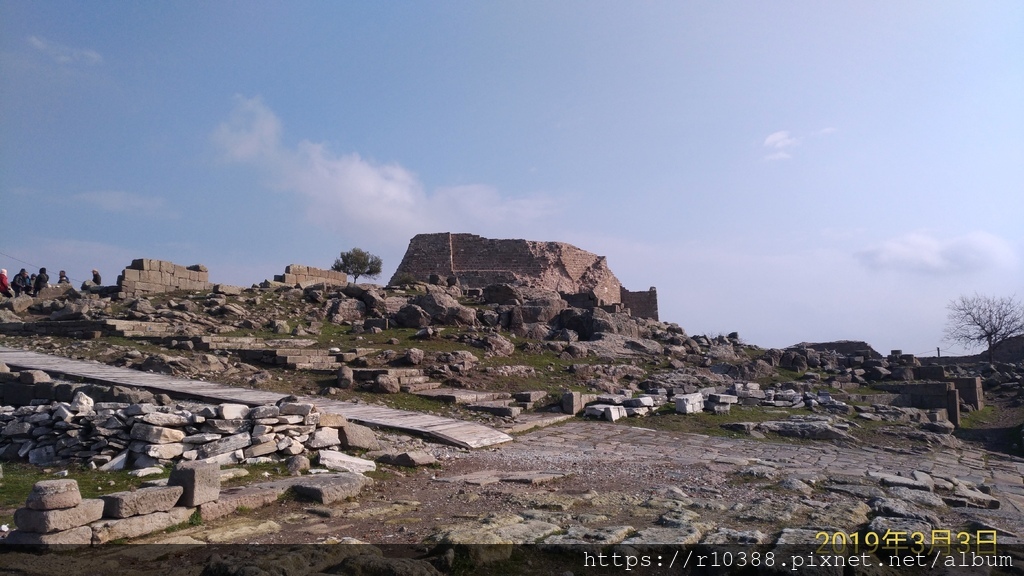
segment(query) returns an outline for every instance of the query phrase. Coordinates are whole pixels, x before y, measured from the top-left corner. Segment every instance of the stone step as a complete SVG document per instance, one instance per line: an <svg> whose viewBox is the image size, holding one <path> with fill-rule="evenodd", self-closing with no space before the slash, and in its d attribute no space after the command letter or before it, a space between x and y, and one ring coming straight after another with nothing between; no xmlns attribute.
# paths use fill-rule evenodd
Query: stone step
<svg viewBox="0 0 1024 576"><path fill-rule="evenodd" d="M522 411L521 407L511 405L511 400L498 400L493 401L468 404L467 409L475 411L487 412L497 416L506 417L517 417Z"/></svg>
<svg viewBox="0 0 1024 576"><path fill-rule="evenodd" d="M413 383L400 386L401 391L407 393L413 393L440 388L442 384L438 382L425 381L423 382Z"/></svg>
<svg viewBox="0 0 1024 576"><path fill-rule="evenodd" d="M338 355L340 361L345 362L350 362L356 359L378 352L378 349L372 348L356 348L347 352L343 352Z"/></svg>
<svg viewBox="0 0 1024 576"><path fill-rule="evenodd" d="M299 363L290 363L285 365L286 369L336 373L343 364L335 362L303 362Z"/></svg>
<svg viewBox="0 0 1024 576"><path fill-rule="evenodd" d="M374 381L378 375L386 375L401 379L402 378L410 378L423 376L423 372L421 369L409 368L365 368L361 369L353 369L353 379L360 381Z"/></svg>
<svg viewBox="0 0 1024 576"><path fill-rule="evenodd" d="M442 402L460 404L468 404L510 398L511 394L500 392L490 392L448 388L438 388L434 389L424 390L416 393L417 396L431 398Z"/></svg>

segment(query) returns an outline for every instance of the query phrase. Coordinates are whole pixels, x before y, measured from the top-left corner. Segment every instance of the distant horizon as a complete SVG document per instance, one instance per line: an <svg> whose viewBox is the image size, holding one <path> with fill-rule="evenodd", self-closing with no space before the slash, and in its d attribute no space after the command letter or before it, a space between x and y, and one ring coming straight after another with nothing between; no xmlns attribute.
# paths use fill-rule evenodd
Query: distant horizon
<svg viewBox="0 0 1024 576"><path fill-rule="evenodd" d="M65 269L78 285L96 267L108 281L138 256L208 266L216 282L243 284L294 262L328 268L340 252L357 246L378 255L394 271L411 237L420 232L461 231L488 237L562 241L603 256L622 284L632 291L658 287L661 316L698 335L737 331L745 341L781 348L802 341L864 340L881 351L960 351L943 340L947 304L964 293L1024 297L1024 65L1024 3L1012 1L924 3L862 2L716 3L568 1L355 3L291 2L133 4L0 1L0 202L3 208L0 267Z"/></svg>
<svg viewBox="0 0 1024 576"><path fill-rule="evenodd" d="M863 342L884 356L892 350L901 350L905 353L912 353L900 348L880 348L868 340L855 337L814 340L803 339L789 344L764 345L760 342L751 341L744 337L743 333L739 332L740 340L745 344L767 349L784 349L796 347L802 344L820 344L850 342ZM236 278L230 281L218 280L217 272L202 262L170 262L183 266L201 265L206 266L210 275L210 283L230 285L245 288L255 287L265 281L272 281L275 275L283 274L287 266L298 265L330 270L332 263L325 265L312 264L307 262L291 262L281 267L279 271L271 273L260 280L239 282ZM987 349L983 347L967 350L950 346L941 348L942 352L941 358L966 357L983 356ZM707 332L691 332L684 323L662 317L660 322L677 324L684 329L689 336L700 336L713 337L726 335L737 330L722 330ZM111 286L116 285L116 278L136 259L165 260L161 258L139 257L130 259L126 264L110 277L100 270L105 285ZM369 281L362 281L357 283L387 287L386 283L395 273L385 268L379 276ZM914 354L920 358L927 359L936 357L935 348L928 352ZM83 281L91 278L91 268L90 276L77 279L69 274L73 286L77 288ZM51 276L51 285L55 285L55 275L59 269L45 266ZM664 292L655 285L649 288L658 288L659 306L664 298ZM25 267L26 271L31 274L38 271L40 267L35 266L31 268ZM543 242L561 242L558 240L537 240L529 238L521 238L525 240ZM8 268L9 274L13 276L18 271ZM430 234L438 232L425 232L422 234ZM576 246L585 251L586 247ZM0 252L0 257L8 256ZM627 289L634 288L623 285Z"/></svg>

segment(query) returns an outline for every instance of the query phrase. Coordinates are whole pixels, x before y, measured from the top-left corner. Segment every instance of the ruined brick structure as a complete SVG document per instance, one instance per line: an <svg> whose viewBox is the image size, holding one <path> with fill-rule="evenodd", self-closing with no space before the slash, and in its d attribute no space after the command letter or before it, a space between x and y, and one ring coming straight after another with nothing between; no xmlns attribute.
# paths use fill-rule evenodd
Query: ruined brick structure
<svg viewBox="0 0 1024 576"><path fill-rule="evenodd" d="M332 270L321 269L297 264L292 264L287 266L283 275L275 275L274 281L295 285L308 285L321 283L329 285L343 285L347 284L347 276L345 273Z"/></svg>
<svg viewBox="0 0 1024 576"><path fill-rule="evenodd" d="M184 266L165 261L146 259L135 259L130 266L126 267L119 276L117 280L119 291L127 295L132 295L169 292L179 290L209 290L212 286L209 282L207 268L201 265Z"/></svg>
<svg viewBox="0 0 1024 576"><path fill-rule="evenodd" d="M596 255L566 243L529 241L520 239L489 239L470 234L437 233L417 235L411 239L408 250L390 282L396 284L407 278L426 282L433 273L441 277L456 276L464 288L479 288L498 283L519 284L569 294L593 293L597 305L625 304L637 306L634 315L657 319L657 303L656 290L635 293L624 289L608 267L605 257Z"/></svg>

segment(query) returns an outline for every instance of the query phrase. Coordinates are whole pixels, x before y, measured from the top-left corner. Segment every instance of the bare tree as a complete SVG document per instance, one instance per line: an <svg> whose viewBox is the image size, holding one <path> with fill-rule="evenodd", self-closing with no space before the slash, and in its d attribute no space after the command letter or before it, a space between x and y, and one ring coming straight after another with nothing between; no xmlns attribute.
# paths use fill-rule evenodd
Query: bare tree
<svg viewBox="0 0 1024 576"><path fill-rule="evenodd" d="M382 268L382 259L357 247L349 251L340 253L340 257L336 260L332 266L332 270L344 272L353 276L353 282L357 282L360 276L366 276L370 278L375 278L380 275Z"/></svg>
<svg viewBox="0 0 1024 576"><path fill-rule="evenodd" d="M1013 297L990 297L976 294L972 297L962 295L947 306L949 312L945 332L946 340L958 343L970 349L982 345L987 345L989 361L993 360L994 351L1005 341L1014 337L1024 335L1024 306Z"/></svg>

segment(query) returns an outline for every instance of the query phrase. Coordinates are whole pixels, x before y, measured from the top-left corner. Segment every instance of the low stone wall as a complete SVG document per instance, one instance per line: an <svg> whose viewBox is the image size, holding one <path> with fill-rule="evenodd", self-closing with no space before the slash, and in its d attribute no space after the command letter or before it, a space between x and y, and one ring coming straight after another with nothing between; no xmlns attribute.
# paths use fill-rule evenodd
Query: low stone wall
<svg viewBox="0 0 1024 576"><path fill-rule="evenodd" d="M286 266L284 275L276 275L273 279L277 282L304 287L310 285L322 283L328 285L345 285L349 282L345 273L332 270L328 270L296 264Z"/></svg>
<svg viewBox="0 0 1024 576"><path fill-rule="evenodd" d="M190 266L184 266L165 261L146 259L135 259L132 264L123 270L117 281L120 292L129 295L169 292L179 290L190 290L195 291L212 289L208 276L208 271L205 266L198 264Z"/></svg>
<svg viewBox="0 0 1024 576"><path fill-rule="evenodd" d="M338 448L377 449L377 440L371 429L348 422L341 415L318 412L313 404L286 402L276 405L251 407L239 404L199 405L190 409L152 404L152 394L126 389L118 397L135 402L98 402L82 391L98 392L99 386L73 383L54 383L45 372L31 370L18 373L5 373L0 381L4 405L0 406L0 459L25 459L36 465L75 462L108 470L167 466L183 460L227 464L281 461L314 450Z"/></svg>
<svg viewBox="0 0 1024 576"><path fill-rule="evenodd" d="M898 394L900 396L893 404L924 409L943 408L947 410L948 420L956 426L960 426L960 397L956 386L951 382L925 382L923 383L911 383L889 384L875 383L873 387Z"/></svg>

